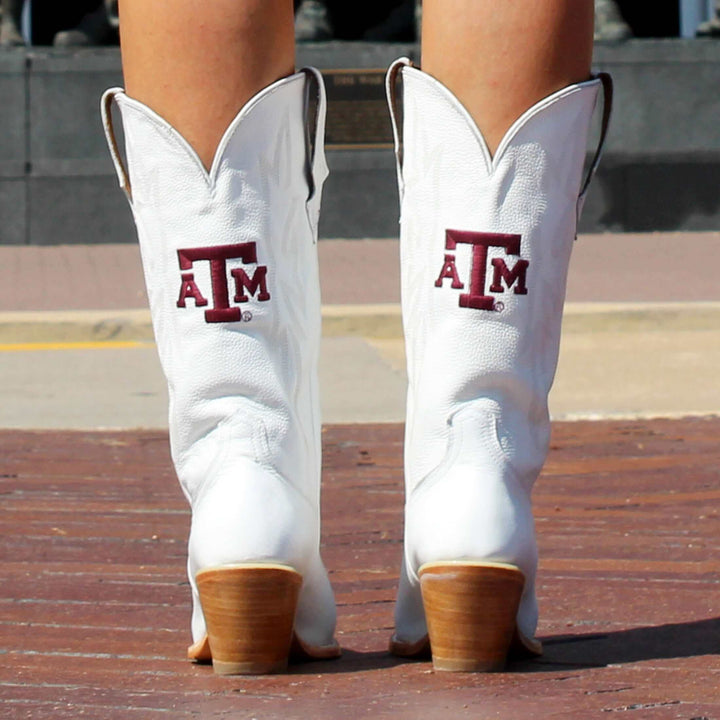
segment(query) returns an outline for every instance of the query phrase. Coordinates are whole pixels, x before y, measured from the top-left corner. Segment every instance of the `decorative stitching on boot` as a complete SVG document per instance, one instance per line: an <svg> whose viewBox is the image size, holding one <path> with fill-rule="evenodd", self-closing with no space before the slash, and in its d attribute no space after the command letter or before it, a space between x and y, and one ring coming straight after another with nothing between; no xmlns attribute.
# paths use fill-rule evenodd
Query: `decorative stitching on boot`
<svg viewBox="0 0 720 720"><path fill-rule="evenodd" d="M246 317L239 308L230 306L227 270L227 260L239 259L245 265L257 264L257 252L256 243L249 242L233 245L181 249L177 251L180 270L191 270L195 261L206 261L210 263L210 272L213 307L205 311L206 323L231 322L240 321ZM261 302L270 300L270 294L267 287L267 266L257 265L251 279L243 268L233 268L230 273L236 282L234 302L247 302L251 299L244 291ZM196 307L207 305L207 301L196 284L192 273L181 274L182 282L177 308L185 308L187 298L192 297L195 301Z"/></svg>
<svg viewBox="0 0 720 720"><path fill-rule="evenodd" d="M492 296L486 294L488 251L491 247L504 248L508 255L520 256L521 235L515 234L478 232L447 229L446 234L446 250L456 250L458 244L468 244L472 246L472 256L469 293L460 294L459 307L491 311L500 309ZM520 258L510 270L503 258L494 258L490 261L493 268L493 279L488 292L504 293L503 282L509 291L513 286L515 295L527 295L527 272L530 262ZM463 289L464 285L459 278L454 255L445 254L443 266L434 287L442 288L444 279L448 278L452 280L451 289Z"/></svg>

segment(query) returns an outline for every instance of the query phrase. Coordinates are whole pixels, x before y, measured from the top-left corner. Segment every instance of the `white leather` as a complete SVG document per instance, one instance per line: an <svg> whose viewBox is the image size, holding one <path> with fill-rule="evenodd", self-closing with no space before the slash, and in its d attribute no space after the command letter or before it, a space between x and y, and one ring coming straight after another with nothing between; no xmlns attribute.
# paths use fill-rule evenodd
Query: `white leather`
<svg viewBox="0 0 720 720"><path fill-rule="evenodd" d="M517 564L527 579L518 616L518 628L528 639L534 636L538 615L535 591L537 552L530 494L547 455L550 429L547 398L556 367L568 264L576 230L578 203L589 126L601 83L597 79L568 87L533 106L509 129L494 157L470 115L443 85L418 69L402 65L404 129L396 128L401 200L401 252L402 300L409 380L405 450L406 505L405 518L405 553L396 608L396 639L414 643L427 633L417 574L424 562L469 559ZM490 245L484 264L484 296L494 309L460 307L460 297L471 292L474 247L461 242L448 250L447 230L520 236L519 255ZM518 260L527 262L525 283L511 275L492 291L496 261L512 272Z"/></svg>
<svg viewBox="0 0 720 720"><path fill-rule="evenodd" d="M319 554L320 418L317 373L320 333L320 301L316 243L321 188L327 173L322 145L325 107L324 87L317 71L307 70L276 82L249 101L232 122L221 141L209 173L180 134L156 113L117 89L106 92L102 107L111 152L129 199L137 227L158 350L170 391L169 425L172 456L180 482L192 509L188 570L194 601L192 636L196 643L206 632L195 583L199 569L233 563L270 562L290 565L304 576L294 630L309 647L333 645L336 604ZM183 269L178 251L194 249L196 258L223 246L244 247L242 256L215 263L217 287L225 280L229 320L208 322L205 312L216 306L210 260L197 259ZM127 174L115 146L109 109L113 98L120 109L126 141ZM314 150L307 130L311 88L318 88L317 134ZM234 273L249 280L250 287L237 283ZM191 275L194 286L188 285L182 274Z"/></svg>

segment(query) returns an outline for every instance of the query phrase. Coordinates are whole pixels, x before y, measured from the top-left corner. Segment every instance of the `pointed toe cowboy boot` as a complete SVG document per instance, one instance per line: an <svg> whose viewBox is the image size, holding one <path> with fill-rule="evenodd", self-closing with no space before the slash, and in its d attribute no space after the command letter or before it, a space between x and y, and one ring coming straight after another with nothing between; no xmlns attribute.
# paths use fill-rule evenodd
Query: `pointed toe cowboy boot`
<svg viewBox="0 0 720 720"><path fill-rule="evenodd" d="M611 84L606 75L562 89L529 109L511 126L493 158L473 119L453 95L438 81L401 59L388 73L388 95L395 132L401 205L401 254L402 304L409 381L405 447L406 496L404 550L391 651L402 656L418 656L430 650L437 670L482 671L502 669L511 648L538 655L541 648L535 637L538 612L535 589L537 550L530 494L548 451L550 427L547 400L556 367L568 264L582 201L599 157L599 147L584 184L582 178L589 128L599 93L606 89L601 148L609 118ZM401 129L397 117L399 75L402 79L403 120Z"/></svg>
<svg viewBox="0 0 720 720"><path fill-rule="evenodd" d="M281 672L293 652L311 658L337 657L334 597L319 553L320 425L317 368L320 334L320 300L316 245L321 189L327 173L323 149L325 104L323 81L317 71L305 70L268 86L245 105L225 132L209 172L181 135L153 111L116 88L105 93L101 110L111 153L136 222L159 356L170 390L169 424L172 459L192 512L187 564L193 599L191 660L211 662L218 674ZM123 164L113 132L111 105L119 106L125 136L127 171ZM317 98L314 134L308 119Z"/></svg>

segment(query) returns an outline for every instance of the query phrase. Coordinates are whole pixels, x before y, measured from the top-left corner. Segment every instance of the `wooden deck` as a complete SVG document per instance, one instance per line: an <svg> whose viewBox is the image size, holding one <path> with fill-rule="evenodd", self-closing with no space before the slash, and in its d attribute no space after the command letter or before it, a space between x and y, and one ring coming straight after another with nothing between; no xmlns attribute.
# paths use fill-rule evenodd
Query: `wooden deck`
<svg viewBox="0 0 720 720"><path fill-rule="evenodd" d="M581 422L555 425L550 457L536 490L535 505L542 557L539 586L544 657L493 675L435 674L427 662L401 662L386 654L402 538L402 429L395 425L330 426L324 432L323 554L337 595L342 660L300 665L281 677L222 678L183 660L189 637L189 591L185 577L185 542L190 518L170 465L166 436L156 432L0 432L0 718L152 718L156 717L309 718L564 718L611 717L720 719L720 419L688 419L633 422Z"/></svg>

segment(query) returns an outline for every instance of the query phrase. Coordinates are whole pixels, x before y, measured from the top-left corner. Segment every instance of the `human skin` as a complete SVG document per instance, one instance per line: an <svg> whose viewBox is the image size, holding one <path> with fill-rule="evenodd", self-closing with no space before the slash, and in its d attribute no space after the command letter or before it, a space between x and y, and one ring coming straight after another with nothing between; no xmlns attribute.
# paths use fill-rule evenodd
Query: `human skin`
<svg viewBox="0 0 720 720"><path fill-rule="evenodd" d="M261 89L294 71L295 56L293 0L153 0L122 0L119 7L121 44L125 87L128 95L147 105L177 129L196 151L205 166L209 168L222 135L241 107Z"/></svg>
<svg viewBox="0 0 720 720"><path fill-rule="evenodd" d="M440 0L423 0L422 69L447 86L475 119L492 153L496 150L505 132L524 111L553 92L573 83L588 79L591 67L594 13L594 0Z"/></svg>
<svg viewBox="0 0 720 720"><path fill-rule="evenodd" d="M292 0L212 0L203 4L195 0L122 0L120 7L123 66L127 94L152 108L175 127L196 150L206 167L210 166L220 138L239 109L256 93L274 81L293 72L295 60ZM508 128L526 109L555 90L588 78L591 64L594 6L590 0L423 0L422 69L444 83L472 114L493 153Z"/></svg>

